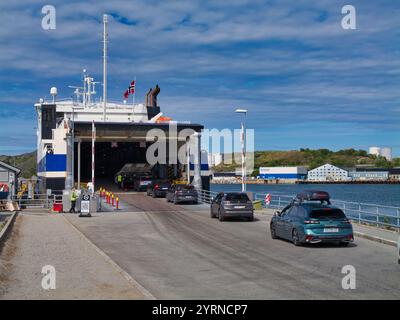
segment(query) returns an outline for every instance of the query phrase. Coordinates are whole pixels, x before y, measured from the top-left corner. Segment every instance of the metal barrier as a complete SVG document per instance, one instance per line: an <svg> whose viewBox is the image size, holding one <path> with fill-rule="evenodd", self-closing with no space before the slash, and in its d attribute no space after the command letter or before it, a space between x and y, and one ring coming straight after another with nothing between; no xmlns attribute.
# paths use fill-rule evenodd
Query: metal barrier
<svg viewBox="0 0 400 320"><path fill-rule="evenodd" d="M216 197L216 196L219 192L205 190L201 190L198 194L199 201L201 202L210 204L212 201L212 199Z"/></svg>
<svg viewBox="0 0 400 320"><path fill-rule="evenodd" d="M36 194L32 197L34 198L23 197L19 198L20 197L15 197L11 200L17 202L19 206L21 209L32 208L40 208L51 209L53 208L53 204L57 202L57 203L62 202L62 195L54 195L40 194Z"/></svg>
<svg viewBox="0 0 400 320"><path fill-rule="evenodd" d="M400 207L388 206L373 204L353 202L331 199L331 204L343 210L347 217L355 222L374 225L378 227L388 227L395 228L400 230ZM253 193L255 201L261 201L263 208L277 209L281 209L290 203L296 195L278 194L270 193L270 203L267 205L265 200L267 193ZM220 192L212 191L202 190L199 194L199 200L204 203L211 203L213 197L214 197Z"/></svg>

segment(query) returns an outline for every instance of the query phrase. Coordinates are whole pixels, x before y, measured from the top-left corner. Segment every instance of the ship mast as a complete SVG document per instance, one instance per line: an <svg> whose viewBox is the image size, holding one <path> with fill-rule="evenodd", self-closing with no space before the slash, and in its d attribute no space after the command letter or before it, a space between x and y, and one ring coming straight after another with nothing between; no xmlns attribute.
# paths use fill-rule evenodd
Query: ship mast
<svg viewBox="0 0 400 320"><path fill-rule="evenodd" d="M105 13L103 16L103 27L104 25L103 32L103 120L105 123L106 119L106 113L107 93L107 43L108 35L107 31L108 17Z"/></svg>

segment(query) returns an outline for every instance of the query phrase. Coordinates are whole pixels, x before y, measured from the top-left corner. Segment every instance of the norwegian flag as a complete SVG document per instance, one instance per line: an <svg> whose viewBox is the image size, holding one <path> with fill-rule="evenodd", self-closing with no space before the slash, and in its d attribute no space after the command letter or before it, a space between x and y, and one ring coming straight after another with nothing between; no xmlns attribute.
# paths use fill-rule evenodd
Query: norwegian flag
<svg viewBox="0 0 400 320"><path fill-rule="evenodd" d="M135 92L135 81L133 80L130 85L129 88L130 94L134 94Z"/></svg>
<svg viewBox="0 0 400 320"><path fill-rule="evenodd" d="M126 100L129 96L129 94L134 94L135 92L135 81L133 80L128 88L124 93L124 97Z"/></svg>

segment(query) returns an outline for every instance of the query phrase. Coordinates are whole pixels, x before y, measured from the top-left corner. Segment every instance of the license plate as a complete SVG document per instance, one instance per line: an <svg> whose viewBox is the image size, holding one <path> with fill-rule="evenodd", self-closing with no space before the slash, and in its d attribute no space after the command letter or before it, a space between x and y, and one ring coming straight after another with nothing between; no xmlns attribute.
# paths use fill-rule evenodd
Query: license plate
<svg viewBox="0 0 400 320"><path fill-rule="evenodd" d="M324 228L323 232L324 231L326 233L335 233L339 232L339 228Z"/></svg>
<svg viewBox="0 0 400 320"><path fill-rule="evenodd" d="M192 198L192 196L185 196L185 198Z"/></svg>
<svg viewBox="0 0 400 320"><path fill-rule="evenodd" d="M243 209L246 207L244 206L234 206L234 208L239 209Z"/></svg>
<svg viewBox="0 0 400 320"><path fill-rule="evenodd" d="M168 190L168 188L162 188L162 190Z"/></svg>

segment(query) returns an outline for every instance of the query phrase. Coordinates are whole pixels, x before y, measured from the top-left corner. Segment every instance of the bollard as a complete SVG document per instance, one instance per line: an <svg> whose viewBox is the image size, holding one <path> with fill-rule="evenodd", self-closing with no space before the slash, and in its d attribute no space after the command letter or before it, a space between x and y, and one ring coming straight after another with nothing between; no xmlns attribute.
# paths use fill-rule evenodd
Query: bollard
<svg viewBox="0 0 400 320"><path fill-rule="evenodd" d="M119 198L117 195L116 200L116 208L118 211L119 207Z"/></svg>
<svg viewBox="0 0 400 320"><path fill-rule="evenodd" d="M114 194L112 194L112 206L114 206Z"/></svg>

